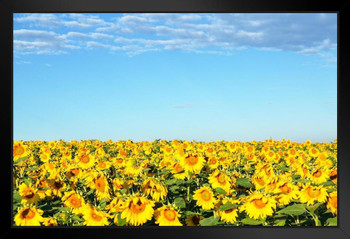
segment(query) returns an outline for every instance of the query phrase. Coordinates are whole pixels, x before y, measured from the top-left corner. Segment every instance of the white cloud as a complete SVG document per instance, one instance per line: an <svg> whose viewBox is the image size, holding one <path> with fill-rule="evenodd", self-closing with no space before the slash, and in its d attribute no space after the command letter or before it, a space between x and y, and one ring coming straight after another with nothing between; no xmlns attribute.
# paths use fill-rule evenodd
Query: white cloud
<svg viewBox="0 0 350 239"><path fill-rule="evenodd" d="M90 37L96 39L110 39L114 38L114 36L107 34L94 32L90 34Z"/></svg>
<svg viewBox="0 0 350 239"><path fill-rule="evenodd" d="M90 28L99 26L106 25L106 22L95 15L87 14L46 14L37 13L33 14L16 14L14 21L17 23L27 23L31 26L43 27L48 28L56 28L62 26L70 28Z"/></svg>
<svg viewBox="0 0 350 239"><path fill-rule="evenodd" d="M180 105L175 105L171 106L171 108L178 109L182 109L189 108L193 107L193 104L178 104Z"/></svg>
<svg viewBox="0 0 350 239"><path fill-rule="evenodd" d="M107 49L114 51L121 50L129 55L138 54L149 51L170 50L181 50L204 53L228 55L232 54L232 50L240 50L252 47L263 50L286 51L293 51L300 54L313 55L330 58L329 51L336 51L336 14L195 14L143 13L145 14L120 14L116 15L106 14L103 18L99 15L87 14L16 14L15 19L16 24L30 23L29 28L36 26L46 27L51 24L56 27L61 25L60 32L44 31L39 29L23 29L14 31L17 50L28 48L35 49L35 44L43 44L45 48L51 46L57 50L64 51L68 49L94 48ZM75 29L67 32L62 32L65 27ZM28 41L29 37L36 40Z"/></svg>
<svg viewBox="0 0 350 239"><path fill-rule="evenodd" d="M81 47L71 44L70 45L71 41L67 40L66 36L57 34L57 33L51 31L33 30L21 29L19 30L14 30L13 34L14 38L14 48L15 52L23 54L60 54L67 53L67 50L78 49Z"/></svg>
<svg viewBox="0 0 350 239"><path fill-rule="evenodd" d="M77 32L68 32L66 35L67 37L72 38L85 39L89 38L89 35L85 33Z"/></svg>
<svg viewBox="0 0 350 239"><path fill-rule="evenodd" d="M115 37L112 35L101 33L95 32L89 33L73 32L69 32L65 35L69 38L76 38L82 40L89 39L87 38L98 39L112 39Z"/></svg>
<svg viewBox="0 0 350 239"><path fill-rule="evenodd" d="M29 61L19 60L15 60L15 63L18 64L31 64L33 63Z"/></svg>
<svg viewBox="0 0 350 239"><path fill-rule="evenodd" d="M60 25L59 23L60 21L57 15L51 14L15 14L18 15L22 15L19 17L15 17L14 20L15 23L28 23L32 26L37 26L49 28L54 28L59 26Z"/></svg>

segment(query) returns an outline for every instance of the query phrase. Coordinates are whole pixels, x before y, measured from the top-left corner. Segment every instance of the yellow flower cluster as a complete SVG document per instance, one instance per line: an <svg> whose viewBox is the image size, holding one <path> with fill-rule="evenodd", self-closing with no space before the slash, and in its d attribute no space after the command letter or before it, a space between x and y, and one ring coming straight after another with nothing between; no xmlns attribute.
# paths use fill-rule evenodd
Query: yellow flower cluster
<svg viewBox="0 0 350 239"><path fill-rule="evenodd" d="M337 212L337 141L326 143L314 143L310 141L299 143L284 139L279 141L271 140L246 142L233 141L201 142L178 140L156 140L151 142L113 141L84 140L80 141L15 141L13 147L13 183L14 225L21 226L129 226L152 225L166 226L227 225L240 226L247 225L286 226L305 225L333 225Z"/></svg>

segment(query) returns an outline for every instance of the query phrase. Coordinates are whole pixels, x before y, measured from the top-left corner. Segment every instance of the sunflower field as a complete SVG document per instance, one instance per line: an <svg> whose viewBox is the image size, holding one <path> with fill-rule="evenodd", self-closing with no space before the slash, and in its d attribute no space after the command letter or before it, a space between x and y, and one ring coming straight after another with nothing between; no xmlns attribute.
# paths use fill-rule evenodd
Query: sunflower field
<svg viewBox="0 0 350 239"><path fill-rule="evenodd" d="M201 226L337 226L337 141L326 143L314 143L308 140L302 143L293 142L283 139L279 141L270 139L265 141L239 142L241 141L192 142L181 140L156 140L151 142L113 141L86 140L78 141L15 141L13 145L13 225L18 226Z"/></svg>

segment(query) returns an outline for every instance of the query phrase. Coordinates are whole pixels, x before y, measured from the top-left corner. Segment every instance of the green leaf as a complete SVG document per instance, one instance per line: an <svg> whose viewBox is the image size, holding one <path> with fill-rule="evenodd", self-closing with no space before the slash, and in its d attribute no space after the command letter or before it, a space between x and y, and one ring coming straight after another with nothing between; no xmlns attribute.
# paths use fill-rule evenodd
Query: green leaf
<svg viewBox="0 0 350 239"><path fill-rule="evenodd" d="M176 183L177 179L168 179L170 180L165 180L164 183L166 185L172 185Z"/></svg>
<svg viewBox="0 0 350 239"><path fill-rule="evenodd" d="M327 220L325 225L328 226L337 226L338 225L337 222L337 217L333 217L335 218L331 218L327 219Z"/></svg>
<svg viewBox="0 0 350 239"><path fill-rule="evenodd" d="M202 219L200 222L200 225L203 226L211 226L215 225L219 222L219 218L214 216L210 216L212 217Z"/></svg>
<svg viewBox="0 0 350 239"><path fill-rule="evenodd" d="M286 220L284 219L282 220L276 220L274 226L285 226Z"/></svg>
<svg viewBox="0 0 350 239"><path fill-rule="evenodd" d="M14 164L18 164L18 163L23 161L29 158L29 156L25 156L23 157L22 157L14 161Z"/></svg>
<svg viewBox="0 0 350 239"><path fill-rule="evenodd" d="M119 191L123 194L126 194L127 193L127 189L124 188Z"/></svg>
<svg viewBox="0 0 350 239"><path fill-rule="evenodd" d="M51 208L56 209L62 212L69 212L72 210L70 208L66 207L53 207Z"/></svg>
<svg viewBox="0 0 350 239"><path fill-rule="evenodd" d="M301 215L306 212L306 209L304 204L293 204L295 205L288 206L276 212L280 214L285 214L294 216L298 216Z"/></svg>
<svg viewBox="0 0 350 239"><path fill-rule="evenodd" d="M285 164L279 164L281 165L277 165L276 168L282 171L286 172L290 171L290 168Z"/></svg>
<svg viewBox="0 0 350 239"><path fill-rule="evenodd" d="M182 170L180 171L173 174L180 174L185 172L185 170Z"/></svg>
<svg viewBox="0 0 350 239"><path fill-rule="evenodd" d="M102 198L99 203L99 207L103 209L105 209L105 208L107 204L106 199L104 198Z"/></svg>
<svg viewBox="0 0 350 239"><path fill-rule="evenodd" d="M335 186L335 184L330 180L326 181L328 182L323 183L323 186L326 186L324 187L329 186Z"/></svg>
<svg viewBox="0 0 350 239"><path fill-rule="evenodd" d="M22 199L22 198L18 192L14 192L13 195L13 199L14 203L20 203Z"/></svg>
<svg viewBox="0 0 350 239"><path fill-rule="evenodd" d="M143 172L147 172L151 170L151 168L146 168L141 171Z"/></svg>
<svg viewBox="0 0 350 239"><path fill-rule="evenodd" d="M117 217L118 221L118 226L124 226L126 223L126 218L121 218L121 213L119 213Z"/></svg>
<svg viewBox="0 0 350 239"><path fill-rule="evenodd" d="M327 188L327 193L330 193L334 191L337 191L337 188L329 188L328 190Z"/></svg>
<svg viewBox="0 0 350 239"><path fill-rule="evenodd" d="M25 168L25 172L31 171L35 171L39 169L39 167L37 166L32 166L34 167L30 167L26 169Z"/></svg>
<svg viewBox="0 0 350 239"><path fill-rule="evenodd" d="M48 205L47 202L43 204L37 206L37 208L42 208Z"/></svg>
<svg viewBox="0 0 350 239"><path fill-rule="evenodd" d="M158 174L161 175L166 174L172 171L168 169L164 169L164 170L159 171L161 170L159 170Z"/></svg>
<svg viewBox="0 0 350 239"><path fill-rule="evenodd" d="M197 215L197 213L195 212L190 211L186 211L185 214L186 216L191 215Z"/></svg>
<svg viewBox="0 0 350 239"><path fill-rule="evenodd" d="M72 219L73 220L77 222L83 222L84 220L78 216L73 214L71 217Z"/></svg>
<svg viewBox="0 0 350 239"><path fill-rule="evenodd" d="M186 181L181 179L177 179L176 182L177 185L180 185L186 183Z"/></svg>
<svg viewBox="0 0 350 239"><path fill-rule="evenodd" d="M254 187L253 186L249 179L245 178L237 178L236 180L236 184L243 187L248 188Z"/></svg>
<svg viewBox="0 0 350 239"><path fill-rule="evenodd" d="M239 207L238 206L237 204L233 204L230 202L226 202L226 203L220 206L218 210L219 211L224 211L229 210L235 208Z"/></svg>
<svg viewBox="0 0 350 239"><path fill-rule="evenodd" d="M178 198L175 199L174 202L177 207L182 208L186 208L186 204L183 198L178 197Z"/></svg>
<svg viewBox="0 0 350 239"><path fill-rule="evenodd" d="M263 223L265 221L261 220L253 219L248 217L243 219L242 218L241 222L246 225L259 225Z"/></svg>
<svg viewBox="0 0 350 239"><path fill-rule="evenodd" d="M215 191L219 194L221 194L226 195L226 191L220 187L216 187L218 188L215 188Z"/></svg>
<svg viewBox="0 0 350 239"><path fill-rule="evenodd" d="M314 212L319 206L323 204L324 203L318 203L314 205L307 206L307 208L310 212L314 213Z"/></svg>
<svg viewBox="0 0 350 239"><path fill-rule="evenodd" d="M24 178L23 181L28 187L31 183L29 179L28 178Z"/></svg>
<svg viewBox="0 0 350 239"><path fill-rule="evenodd" d="M91 189L90 189L91 190L87 192L86 195L87 196L91 195L95 190Z"/></svg>
<svg viewBox="0 0 350 239"><path fill-rule="evenodd" d="M169 189L170 191L175 192L176 192L177 189L178 191L179 187L180 186L175 185L173 187L172 185Z"/></svg>

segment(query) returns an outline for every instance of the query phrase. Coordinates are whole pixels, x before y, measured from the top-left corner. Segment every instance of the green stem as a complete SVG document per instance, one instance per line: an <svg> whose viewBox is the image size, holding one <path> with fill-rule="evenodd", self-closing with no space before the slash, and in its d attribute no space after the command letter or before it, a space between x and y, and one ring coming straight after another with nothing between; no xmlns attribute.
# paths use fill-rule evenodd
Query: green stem
<svg viewBox="0 0 350 239"><path fill-rule="evenodd" d="M190 197L189 199L190 191L190 184L188 184L187 191L187 201L189 201Z"/></svg>
<svg viewBox="0 0 350 239"><path fill-rule="evenodd" d="M319 221L317 215L316 215L313 213L308 211L308 212L312 217L315 223L315 226L320 226L319 223Z"/></svg>

